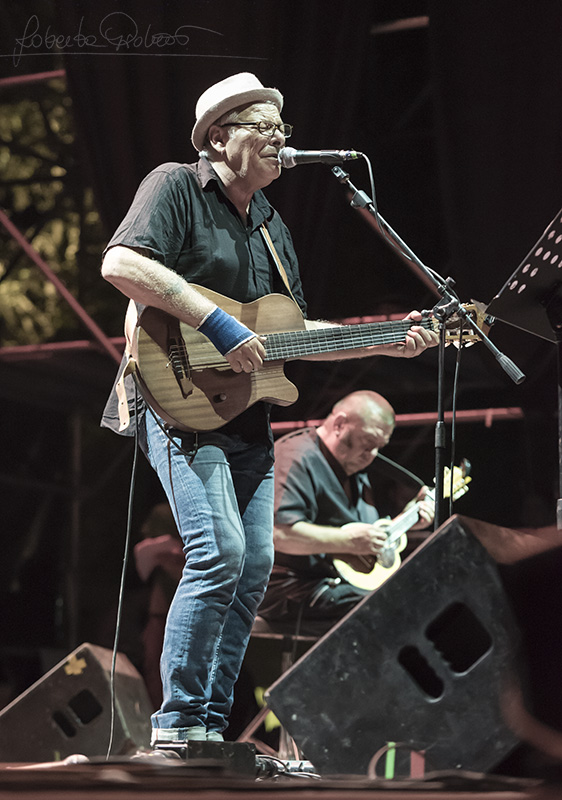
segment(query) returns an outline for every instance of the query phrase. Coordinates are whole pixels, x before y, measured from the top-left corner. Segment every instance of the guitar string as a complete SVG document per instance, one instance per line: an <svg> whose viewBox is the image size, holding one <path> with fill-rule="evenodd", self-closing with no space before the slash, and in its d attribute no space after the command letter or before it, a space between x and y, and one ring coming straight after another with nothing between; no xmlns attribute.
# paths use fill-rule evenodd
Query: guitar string
<svg viewBox="0 0 562 800"><path fill-rule="evenodd" d="M404 335L410 328L410 321L369 323L360 326L348 325L315 330L276 332L266 334L266 361L280 360L310 354L324 352L336 352L343 349L354 349L360 347L393 343L400 341L397 336ZM187 346L183 343L170 345L168 352L173 367L186 370L189 360ZM198 369L223 367L228 364L227 359L218 355L203 362L198 362L194 368ZM424 328L432 328L431 322L427 320L421 323Z"/></svg>
<svg viewBox="0 0 562 800"><path fill-rule="evenodd" d="M323 352L336 352L343 349L352 349L358 347L389 344L400 340L395 337L398 331L405 334L411 323L407 320L336 326L312 331L306 330L266 333L266 361L280 360ZM171 344L168 349L169 359L175 371L188 375L190 371L189 358L185 342L180 338L181 344ZM210 361L196 364L196 369L217 368L225 368L228 363L224 357L216 358ZM418 324L429 330L437 330L437 321L432 317L425 317ZM457 337L448 333L447 338L451 341ZM465 344L469 340L465 330Z"/></svg>
<svg viewBox="0 0 562 800"><path fill-rule="evenodd" d="M283 360L323 352L335 352L345 349L352 349L369 346L395 343L401 340L397 336L405 335L411 324L408 320L328 327L323 329L276 332L265 334L266 342L266 361ZM169 349L170 360L174 369L189 372L189 357L185 342L171 345ZM218 368L225 367L229 364L225 358L217 355L206 361L197 362L194 369ZM419 324L430 331L436 327L433 319L424 319Z"/></svg>

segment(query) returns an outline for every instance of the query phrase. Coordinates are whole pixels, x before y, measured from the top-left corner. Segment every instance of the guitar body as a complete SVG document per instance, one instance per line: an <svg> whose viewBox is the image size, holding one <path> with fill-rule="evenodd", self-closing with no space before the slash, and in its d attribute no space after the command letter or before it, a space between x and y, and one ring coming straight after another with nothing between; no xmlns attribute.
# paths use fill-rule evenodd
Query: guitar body
<svg viewBox="0 0 562 800"><path fill-rule="evenodd" d="M166 422L183 431L205 431L217 429L233 419L255 403L262 400L285 406L294 403L298 397L298 389L285 377L282 360L266 361L262 369L255 373L235 373L206 337L190 326L179 321L173 316L152 307L147 307L141 315L136 332L132 355L136 362L136 376L145 400ZM300 309L290 298L280 294L271 294L250 303L242 304L202 287L194 287L200 292L256 333L263 335L274 332L305 330L305 322Z"/></svg>
<svg viewBox="0 0 562 800"><path fill-rule="evenodd" d="M404 534L400 540L399 546L390 550L388 558L383 558L379 561L376 556L368 556L364 557L349 555L334 558L333 562L340 576L349 583L359 588L369 591L373 591L383 584L401 566L401 558L399 554L406 547L407 538Z"/></svg>
<svg viewBox="0 0 562 800"><path fill-rule="evenodd" d="M411 505L392 521L387 530L387 540L382 551L376 555L339 554L333 557L332 561L340 576L352 585L372 592L385 582L401 565L400 553L404 550L407 544L406 532L414 525L418 518L419 501ZM454 466L452 472L447 466L444 470L445 497L451 496L454 501L468 492L468 485L472 479L469 475L470 463L464 458L460 467ZM426 495L425 500L433 500L436 492L431 489ZM342 529L353 523L347 523Z"/></svg>

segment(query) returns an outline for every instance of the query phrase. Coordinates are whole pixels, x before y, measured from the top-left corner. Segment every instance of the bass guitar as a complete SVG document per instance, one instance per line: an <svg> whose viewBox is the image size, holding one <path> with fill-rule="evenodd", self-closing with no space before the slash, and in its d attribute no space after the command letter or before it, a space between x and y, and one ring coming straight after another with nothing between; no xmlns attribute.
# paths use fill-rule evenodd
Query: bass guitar
<svg viewBox="0 0 562 800"><path fill-rule="evenodd" d="M375 590L391 576L401 565L400 553L404 550L407 544L406 533L418 519L420 502L416 502L395 518L386 530L387 537L383 550L378 555L358 555L346 554L334 556L332 560L340 576L356 587L370 591ZM451 471L447 467L444 471L444 496L456 500L468 491L470 464L464 459L460 466L453 468L451 484ZM436 490L430 490L423 499L434 500Z"/></svg>
<svg viewBox="0 0 562 800"><path fill-rule="evenodd" d="M260 400L283 406L291 405L298 398L298 389L284 375L284 361L312 355L404 341L412 321L404 320L336 326L306 331L304 318L296 303L285 295L271 294L249 303L239 303L205 288L196 286L197 290L256 333L265 337L266 356L263 368L255 373L236 373L205 336L167 313L148 306L141 314L132 345L133 367L140 390L147 403L167 422L178 429L188 431L206 431L218 429ZM447 324L446 341L465 344L478 341L478 333L453 318ZM471 319L481 328L489 322L483 308L473 304L465 306ZM437 321L430 316L417 323L427 329L437 330Z"/></svg>

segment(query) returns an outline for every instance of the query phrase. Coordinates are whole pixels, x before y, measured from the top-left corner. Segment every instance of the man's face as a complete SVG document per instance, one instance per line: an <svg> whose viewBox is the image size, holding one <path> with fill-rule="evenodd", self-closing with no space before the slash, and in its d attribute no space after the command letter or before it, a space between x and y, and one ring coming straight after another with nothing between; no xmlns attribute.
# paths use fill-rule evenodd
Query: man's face
<svg viewBox="0 0 562 800"><path fill-rule="evenodd" d="M278 159L278 152L285 143L285 138L277 128L272 135L265 135L259 132L255 127L233 123L230 127L230 136L226 144L226 154L229 165L239 176L247 179L259 188L269 185L273 180L279 176L281 169ZM239 123L268 122L278 125L283 124L280 115L276 107L271 104L256 104L240 113Z"/></svg>
<svg viewBox="0 0 562 800"><path fill-rule="evenodd" d="M347 475L351 475L368 467L377 455L380 449L388 443L395 427L383 419L376 417L368 421L363 421L355 417L350 417L341 423L339 434L335 448L334 455Z"/></svg>

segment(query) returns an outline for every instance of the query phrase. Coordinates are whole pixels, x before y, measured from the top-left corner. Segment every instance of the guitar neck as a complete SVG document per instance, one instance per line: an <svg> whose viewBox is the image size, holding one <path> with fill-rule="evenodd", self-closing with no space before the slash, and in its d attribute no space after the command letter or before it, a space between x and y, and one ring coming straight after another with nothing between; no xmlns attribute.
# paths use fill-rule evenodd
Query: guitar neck
<svg viewBox="0 0 562 800"><path fill-rule="evenodd" d="M419 516L420 502L415 502L412 506L393 520L387 531L387 544L391 544L397 540L405 533L417 522ZM431 489L425 495L425 501L433 501L435 496L435 490Z"/></svg>
<svg viewBox="0 0 562 800"><path fill-rule="evenodd" d="M291 331L266 334L266 360L283 360L327 352L333 352L370 346L389 344L403 341L413 322L406 320L336 326L312 330ZM424 319L420 322L415 324L432 330L434 326L431 319Z"/></svg>
<svg viewBox="0 0 562 800"><path fill-rule="evenodd" d="M387 530L387 539L386 544L387 546L391 545L410 529L413 524L417 521L419 513L419 503L415 503L412 507L397 517L392 523Z"/></svg>

